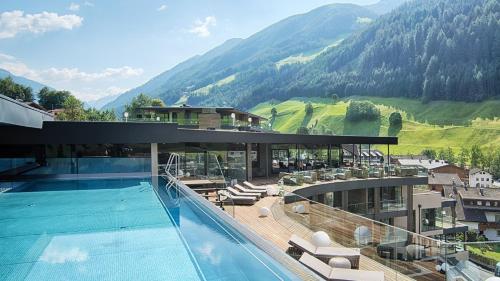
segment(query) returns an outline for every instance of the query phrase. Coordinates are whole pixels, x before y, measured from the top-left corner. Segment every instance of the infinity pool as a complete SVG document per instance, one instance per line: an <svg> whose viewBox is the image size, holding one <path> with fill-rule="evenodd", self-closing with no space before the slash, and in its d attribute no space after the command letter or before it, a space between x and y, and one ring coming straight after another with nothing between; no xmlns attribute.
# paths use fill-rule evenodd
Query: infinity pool
<svg viewBox="0 0 500 281"><path fill-rule="evenodd" d="M0 193L0 280L280 280L299 279L254 245L216 219L209 211L201 208L180 191L163 192L160 201L150 179L107 179L101 180L45 181L29 183L22 191Z"/></svg>

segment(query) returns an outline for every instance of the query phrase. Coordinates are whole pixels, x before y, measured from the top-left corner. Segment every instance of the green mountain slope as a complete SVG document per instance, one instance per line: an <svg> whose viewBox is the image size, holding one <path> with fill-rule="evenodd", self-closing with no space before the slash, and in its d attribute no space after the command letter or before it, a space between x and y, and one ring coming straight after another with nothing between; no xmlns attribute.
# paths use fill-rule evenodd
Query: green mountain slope
<svg viewBox="0 0 500 281"><path fill-rule="evenodd" d="M224 53L240 43L243 39L235 38L226 41L221 45L202 55L193 57L177 65L173 68L164 72L150 80L146 83L140 86L130 90L122 94L112 101L103 106L104 109L117 109L119 113L122 107L126 104L130 102L133 98L141 93L145 93L152 96L158 96L162 91L162 87L164 87L172 77L182 72L190 69L196 65L204 63Z"/></svg>
<svg viewBox="0 0 500 281"><path fill-rule="evenodd" d="M225 104L234 103L234 99L250 94L254 87L249 85L245 82L253 83L257 79L261 83L265 83L266 77L276 70L275 63L285 58L303 53L310 53L317 52L369 24L377 15L366 8L350 4L333 4L318 8L307 13L293 16L285 19L243 40L236 42L231 41L231 46L227 48L228 42L217 48L215 53L211 51L204 55L191 59L156 77L142 86L125 93L113 102L103 108L116 108L122 106L140 92L161 97L168 105L177 102L181 97L185 100L188 95L190 104L216 104L221 106ZM213 85L232 75L236 75L233 82L210 88L208 96L200 96L195 93L191 99L191 94L209 85ZM235 91L239 92L235 95L229 94ZM231 91L224 91L230 87Z"/></svg>
<svg viewBox="0 0 500 281"><path fill-rule="evenodd" d="M349 122L344 119L349 99L343 99L337 103L325 98L296 98L281 102L267 102L259 104L250 110L254 113L271 119L271 109L275 107L278 115L272 124L272 129L283 132L294 132L301 126L306 126L314 133L322 134L329 133L352 135L362 135L387 136L389 124L388 119L391 113L395 111L401 112L403 117L403 129L397 134L400 144L390 149L395 153L404 154L410 153L417 154L427 147L437 149L451 147L457 150L461 147L469 147L475 144L485 147L500 147L500 112L496 109L500 108L500 101L487 101L475 103L470 103L447 101L439 101L423 104L419 101L405 98L357 97L352 97L356 100L367 100L372 102L380 109L382 116L380 122L373 121ZM305 119L305 106L307 102L311 102L314 109L312 117ZM452 110L435 110L440 108L449 108Z"/></svg>
<svg viewBox="0 0 500 281"><path fill-rule="evenodd" d="M392 12L379 18L365 30L346 39L339 46L328 50L306 65L297 65L285 72L279 72L266 87L267 96L284 100L294 96L317 96L323 93L336 93L341 96L364 95L374 96L420 98L424 101L443 100L478 101L500 96L500 2L496 0L475 0L465 1L443 0L423 0L408 2Z"/></svg>

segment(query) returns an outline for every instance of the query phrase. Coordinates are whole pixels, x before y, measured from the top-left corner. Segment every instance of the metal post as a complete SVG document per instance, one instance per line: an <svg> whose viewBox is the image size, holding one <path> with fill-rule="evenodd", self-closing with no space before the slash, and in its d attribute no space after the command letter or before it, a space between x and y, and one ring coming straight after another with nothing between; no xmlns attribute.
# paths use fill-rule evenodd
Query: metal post
<svg viewBox="0 0 500 281"><path fill-rule="evenodd" d="M387 144L387 149L388 153L387 157L388 172L389 177L391 177L390 162L390 146L391 145Z"/></svg>
<svg viewBox="0 0 500 281"><path fill-rule="evenodd" d="M369 168L371 164L371 144L368 144L368 156L369 154L368 159L368 163L369 165L368 164Z"/></svg>

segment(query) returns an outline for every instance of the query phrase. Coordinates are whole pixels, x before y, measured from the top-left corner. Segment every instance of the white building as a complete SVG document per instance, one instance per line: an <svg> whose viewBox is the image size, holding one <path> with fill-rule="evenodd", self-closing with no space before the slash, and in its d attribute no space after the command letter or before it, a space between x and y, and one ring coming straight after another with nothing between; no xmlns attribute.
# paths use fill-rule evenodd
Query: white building
<svg viewBox="0 0 500 281"><path fill-rule="evenodd" d="M489 173L485 171L478 169L471 169L469 173L469 186L474 187L485 187L487 188L492 187L493 181L492 175Z"/></svg>

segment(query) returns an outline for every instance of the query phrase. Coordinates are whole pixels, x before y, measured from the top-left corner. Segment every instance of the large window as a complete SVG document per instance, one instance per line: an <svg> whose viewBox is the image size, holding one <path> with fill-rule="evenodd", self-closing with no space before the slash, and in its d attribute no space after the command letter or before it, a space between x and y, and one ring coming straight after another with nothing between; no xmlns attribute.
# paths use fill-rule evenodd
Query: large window
<svg viewBox="0 0 500 281"><path fill-rule="evenodd" d="M246 180L246 150L244 144L218 144L196 143L188 143L184 144L159 144L159 160L160 164L165 164L168 160L170 153L178 153L181 157L181 173L184 177L197 178L219 178L223 175L228 180L235 179L242 180Z"/></svg>
<svg viewBox="0 0 500 281"><path fill-rule="evenodd" d="M442 213L442 209L440 208L432 208L428 209L422 209L421 212L421 222L422 232L437 230L442 228L442 220L443 218Z"/></svg>
<svg viewBox="0 0 500 281"><path fill-rule="evenodd" d="M381 211L396 211L405 209L406 207L405 198L403 190L405 189L401 186L391 186L387 187L380 187L380 207Z"/></svg>
<svg viewBox="0 0 500 281"><path fill-rule="evenodd" d="M335 192L329 192L325 193L325 202L324 202L326 205L338 208L341 208L342 206L342 193L341 191L337 191Z"/></svg>

